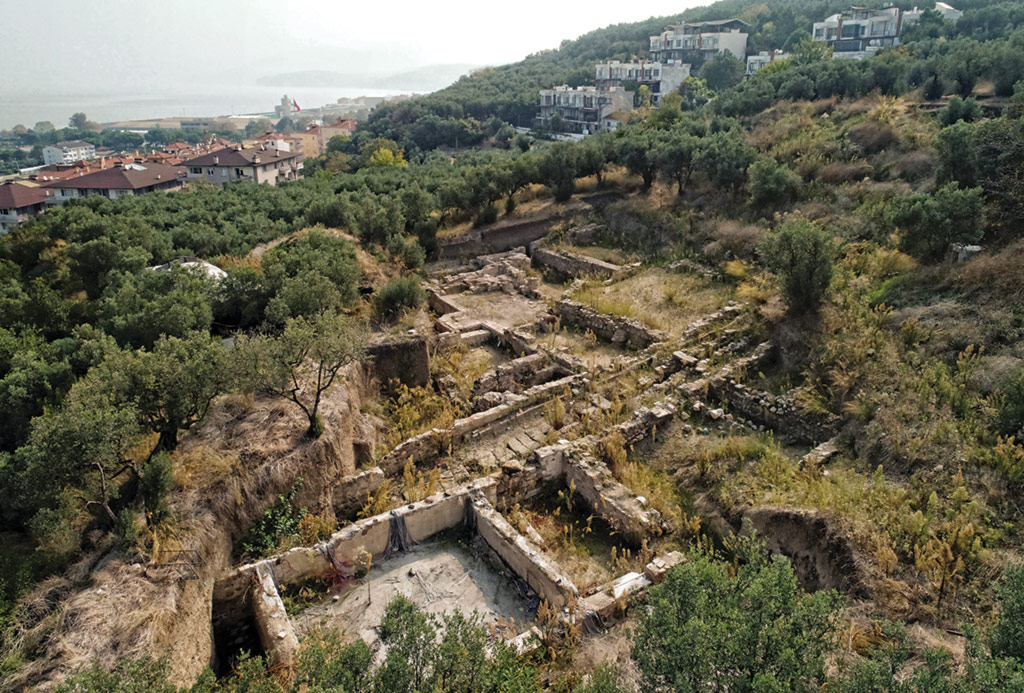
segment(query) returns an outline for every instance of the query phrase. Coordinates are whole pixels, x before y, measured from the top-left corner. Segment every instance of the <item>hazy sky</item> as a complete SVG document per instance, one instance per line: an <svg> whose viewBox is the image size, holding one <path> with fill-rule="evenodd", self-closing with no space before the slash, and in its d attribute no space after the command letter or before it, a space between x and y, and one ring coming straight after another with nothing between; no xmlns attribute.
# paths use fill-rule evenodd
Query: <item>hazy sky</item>
<svg viewBox="0 0 1024 693"><path fill-rule="evenodd" d="M450 1L235 0L0 0L0 69L5 87L42 93L73 89L150 88L168 85L239 83L277 72L316 69L344 72L385 72L438 63L498 64L517 60L534 51L556 47L563 40L609 24L677 13L707 0L651 0L641 3L606 0L573 3L548 0L520 0L516 2Z"/></svg>

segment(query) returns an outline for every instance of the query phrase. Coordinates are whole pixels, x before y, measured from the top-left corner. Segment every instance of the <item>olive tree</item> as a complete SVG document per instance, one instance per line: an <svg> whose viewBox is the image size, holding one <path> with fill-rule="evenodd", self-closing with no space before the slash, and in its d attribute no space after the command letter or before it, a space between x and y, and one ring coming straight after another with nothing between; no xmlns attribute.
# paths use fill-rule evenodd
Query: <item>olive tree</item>
<svg viewBox="0 0 1024 693"><path fill-rule="evenodd" d="M758 251L770 269L780 277L783 293L792 312L803 313L815 310L828 287L833 275L833 242L831 237L821 228L805 219L784 224L781 228L763 239Z"/></svg>
<svg viewBox="0 0 1024 693"><path fill-rule="evenodd" d="M670 571L664 583L650 589L647 608L640 611L640 623L633 638L632 655L641 673L641 690L664 692L731 691L817 691L825 681L826 657L834 644L839 598L833 590L808 594L801 590L789 561L780 555L769 556L761 543L748 539L741 541L737 567L701 553Z"/></svg>
<svg viewBox="0 0 1024 693"><path fill-rule="evenodd" d="M340 379L346 366L359 360L365 353L367 333L364 327L349 320L341 314L327 311L310 318L302 317L289 319L280 335L257 334L240 336L236 342L235 351L236 368L243 382L253 390L289 400L302 410L308 421L307 436L318 438L324 430L319 411L324 394Z"/></svg>

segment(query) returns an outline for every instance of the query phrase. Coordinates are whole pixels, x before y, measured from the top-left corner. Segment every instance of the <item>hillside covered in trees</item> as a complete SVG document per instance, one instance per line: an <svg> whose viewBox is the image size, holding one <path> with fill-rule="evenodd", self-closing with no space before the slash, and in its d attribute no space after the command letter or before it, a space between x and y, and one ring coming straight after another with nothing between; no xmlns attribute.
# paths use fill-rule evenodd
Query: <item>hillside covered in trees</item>
<svg viewBox="0 0 1024 693"><path fill-rule="evenodd" d="M752 49L788 48L792 55L745 80L713 85L699 76L616 130L569 144L516 133L511 127L533 118L538 87L591 80L594 61L643 55L648 37L678 16L605 28L515 64L481 70L432 95L377 109L351 139L336 138L301 180L271 188L244 184L123 198L73 200L0 238L0 532L1 673L9 689L115 690L586 691L1020 690L1024 685L1024 587L1019 497L1024 474L1024 75L1024 11L1019 3L965 0L956 26L928 14L900 46L863 61L835 61L805 38L812 22L844 7L834 2L725 0L681 15L690 20L737 16L752 24ZM633 614L616 648L595 653L574 629L545 625L543 647L528 656L490 640L488 628L467 615L431 616L406 599L391 601L379 631L386 655L330 631L303 638L295 670L281 673L260 656L241 656L208 670L186 642L211 636L172 634L178 613L210 613L215 570L322 540L345 522L318 494L319 472L355 410L379 427L380 450L474 414L454 393L474 387L466 354L435 349L426 386L365 388L351 370L380 341L434 329L420 280L453 269L441 259L452 239L537 218L550 220L550 246L634 267L625 279L539 277L539 300L566 294L600 312L671 333L713 300L743 305L730 344L772 343L778 355L770 364L736 376L750 387L786 399L799 419L828 424L835 456L820 465L769 429L707 437L700 407L689 407L692 422L635 447L601 437L600 455L679 528L667 544L688 556ZM858 589L809 588L800 569L761 540L717 535L724 520L769 505L828 518L856 557ZM408 468L387 493L368 496L360 518L425 498L430 472ZM166 582L154 565L166 547L202 546L204 574L194 584ZM568 529L550 544L577 558L592 550ZM543 417L591 425L557 398ZM133 589L114 606L98 601L114 578ZM587 243L574 243L570 230L588 224L599 229ZM707 356L707 369L729 356L725 348ZM639 384L618 387L646 405ZM193 261L206 261L224 272L195 271ZM266 446L238 452L249 438Z"/></svg>

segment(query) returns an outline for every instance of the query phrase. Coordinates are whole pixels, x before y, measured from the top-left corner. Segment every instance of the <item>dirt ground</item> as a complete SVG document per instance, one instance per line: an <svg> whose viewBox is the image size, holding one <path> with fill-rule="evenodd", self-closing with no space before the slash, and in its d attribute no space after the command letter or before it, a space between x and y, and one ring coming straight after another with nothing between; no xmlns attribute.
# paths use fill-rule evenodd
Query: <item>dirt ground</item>
<svg viewBox="0 0 1024 693"><path fill-rule="evenodd" d="M466 312L464 319L467 323L487 322L504 330L536 322L542 316L547 313L547 308L542 303L530 300L518 294L491 292L480 294L462 294L446 296L446 300Z"/></svg>
<svg viewBox="0 0 1024 693"><path fill-rule="evenodd" d="M440 614L457 609L468 615L478 611L483 623L494 627L503 637L511 637L526 629L534 617L510 576L498 572L476 547L452 537L417 544L407 553L371 567L369 589L363 579L345 588L327 593L321 602L310 607L292 620L299 638L317 628L337 628L350 636L359 636L372 647L378 643L377 630L383 618L386 605L396 596L402 595L417 603L425 613Z"/></svg>

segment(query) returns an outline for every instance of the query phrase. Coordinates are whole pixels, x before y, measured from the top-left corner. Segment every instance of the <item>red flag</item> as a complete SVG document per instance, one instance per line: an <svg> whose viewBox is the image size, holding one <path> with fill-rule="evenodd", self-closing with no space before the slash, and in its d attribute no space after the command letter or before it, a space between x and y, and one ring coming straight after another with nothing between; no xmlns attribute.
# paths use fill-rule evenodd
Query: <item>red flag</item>
<svg viewBox="0 0 1024 693"><path fill-rule="evenodd" d="M301 110L296 101L293 98L293 106L296 112L301 111Z"/></svg>

